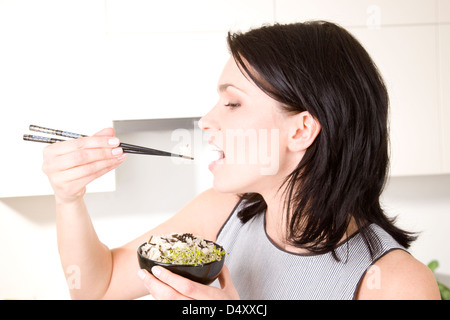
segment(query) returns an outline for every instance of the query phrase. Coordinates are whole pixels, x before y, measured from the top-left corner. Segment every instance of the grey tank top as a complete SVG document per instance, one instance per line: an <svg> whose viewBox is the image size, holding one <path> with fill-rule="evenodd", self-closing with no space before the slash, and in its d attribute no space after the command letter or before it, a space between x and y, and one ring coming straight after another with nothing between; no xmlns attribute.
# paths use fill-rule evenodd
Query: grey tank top
<svg viewBox="0 0 450 320"><path fill-rule="evenodd" d="M226 257L225 263L229 269L233 283L242 299L274 300L279 299L286 300L290 299L309 300L315 299L326 300L333 300L354 299L361 280L368 268L378 259L390 251L396 249L406 250L400 245L386 232L378 226L373 224L369 226L379 238L381 247L372 259L369 251L361 235L357 233L349 238L336 249L336 253L340 260L336 260L331 253L315 255L296 254L285 251L276 245L268 236L265 229L265 213L261 213L244 224L238 219L237 214L244 204L240 202L236 207L219 232L217 241L229 253ZM212 285L220 288L217 279Z"/></svg>

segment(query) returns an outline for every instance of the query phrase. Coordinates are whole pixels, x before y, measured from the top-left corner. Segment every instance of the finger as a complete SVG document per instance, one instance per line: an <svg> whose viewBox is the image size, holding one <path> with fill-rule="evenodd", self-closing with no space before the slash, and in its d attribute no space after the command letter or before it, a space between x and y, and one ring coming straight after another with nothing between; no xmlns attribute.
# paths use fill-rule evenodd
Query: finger
<svg viewBox="0 0 450 320"><path fill-rule="evenodd" d="M232 282L231 275L227 266L225 265L224 265L220 274L219 275L218 279L222 290L226 291L228 296L233 298L234 299L239 299L239 295L237 291Z"/></svg>
<svg viewBox="0 0 450 320"><path fill-rule="evenodd" d="M116 167L123 162L126 157L126 154L123 154L121 157L97 161L78 166L61 172L59 173L63 181L69 182L82 179L88 177L98 177L105 173L105 171L109 171Z"/></svg>
<svg viewBox="0 0 450 320"><path fill-rule="evenodd" d="M171 287L184 296L191 298L200 300L204 300L211 299L211 294L212 296L214 290L209 289L216 289L193 281L173 273L166 269L161 267L153 267L152 272L158 279Z"/></svg>
<svg viewBox="0 0 450 320"><path fill-rule="evenodd" d="M139 277L143 280L144 285L152 296L156 299L161 300L189 300L189 298L183 295L165 283L161 281L153 275L146 270L143 269L138 272Z"/></svg>
<svg viewBox="0 0 450 320"><path fill-rule="evenodd" d="M123 155L123 158L119 158L114 161L101 163L100 161L96 164L91 164L84 166L77 167L72 169L54 173L49 175L50 181L53 185L58 186L62 186L82 184L84 186L90 182L94 179L99 177L116 168L125 160L126 156L127 155Z"/></svg>
<svg viewBox="0 0 450 320"><path fill-rule="evenodd" d="M94 136L106 136L113 137L115 134L115 132L114 128L105 128L98 132L93 135Z"/></svg>
<svg viewBox="0 0 450 320"><path fill-rule="evenodd" d="M111 159L120 157L123 153L123 149L119 147L117 148L108 148L86 149L77 150L73 152L66 154L61 155L57 157L48 165L52 166L53 171L62 171L66 170L83 165L91 163L98 161Z"/></svg>
<svg viewBox="0 0 450 320"><path fill-rule="evenodd" d="M125 156L124 157L118 160L113 162L110 166L100 169L92 173L77 180L81 185L85 186L94 180L117 168L124 160Z"/></svg>
<svg viewBox="0 0 450 320"><path fill-rule="evenodd" d="M86 186L88 184L99 177L103 175L116 168L124 161L120 160L114 166L107 167L92 174L72 181L67 181L67 178L64 173L59 173L61 174L51 176L50 180L52 185L55 186L55 193L67 195L72 196L79 194Z"/></svg>
<svg viewBox="0 0 450 320"><path fill-rule="evenodd" d="M231 281L231 276L228 269L226 265L224 265L220 274L219 275L218 279L221 287L223 289L225 289L230 281Z"/></svg>
<svg viewBox="0 0 450 320"><path fill-rule="evenodd" d="M109 148L117 147L120 143L119 139L115 137L103 136L94 136L92 137L85 137L77 139L60 142L55 143L48 146L44 149L44 159L61 155L65 154L81 149Z"/></svg>

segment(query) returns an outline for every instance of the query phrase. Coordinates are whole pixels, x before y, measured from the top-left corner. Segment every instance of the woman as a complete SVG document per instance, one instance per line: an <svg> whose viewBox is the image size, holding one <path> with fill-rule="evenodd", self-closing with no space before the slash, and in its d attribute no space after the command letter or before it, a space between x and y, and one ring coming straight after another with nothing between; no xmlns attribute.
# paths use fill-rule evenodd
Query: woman
<svg viewBox="0 0 450 320"><path fill-rule="evenodd" d="M56 197L58 241L63 267L79 266L81 284L70 291L73 298L135 298L150 293L156 299L398 299L439 299L439 293L432 272L405 251L414 237L396 227L384 214L379 203L388 165L388 96L382 80L370 57L357 41L342 28L328 22L310 22L297 24L267 26L244 33L229 34L228 43L232 56L226 64L218 84L219 102L200 120L200 127L210 135L210 143L218 150L219 158L208 167L214 175L214 188L199 195L166 222L122 247L111 250L98 240L83 200L86 184L120 165L126 158L112 129L104 129L94 136L51 145L45 149L43 170L48 175ZM138 268L135 249L152 235L172 232L190 232L218 242L231 252L216 285L206 286L195 283L159 267L152 269L152 274Z"/></svg>

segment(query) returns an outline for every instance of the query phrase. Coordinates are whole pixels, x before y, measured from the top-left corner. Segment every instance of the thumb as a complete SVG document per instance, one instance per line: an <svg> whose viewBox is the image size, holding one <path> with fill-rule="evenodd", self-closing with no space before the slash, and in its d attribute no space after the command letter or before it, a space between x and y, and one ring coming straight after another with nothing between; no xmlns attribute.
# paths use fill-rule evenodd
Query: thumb
<svg viewBox="0 0 450 320"><path fill-rule="evenodd" d="M94 134L94 136L102 136L113 137L115 135L115 131L114 128L105 128L100 131Z"/></svg>
<svg viewBox="0 0 450 320"><path fill-rule="evenodd" d="M228 292L232 297L239 297L239 295L237 291L232 282L231 276L228 267L224 265L220 274L218 278L220 285L223 290Z"/></svg>
<svg viewBox="0 0 450 320"><path fill-rule="evenodd" d="M220 274L219 275L218 279L221 287L223 290L231 280L231 276L229 271L226 265L224 265Z"/></svg>

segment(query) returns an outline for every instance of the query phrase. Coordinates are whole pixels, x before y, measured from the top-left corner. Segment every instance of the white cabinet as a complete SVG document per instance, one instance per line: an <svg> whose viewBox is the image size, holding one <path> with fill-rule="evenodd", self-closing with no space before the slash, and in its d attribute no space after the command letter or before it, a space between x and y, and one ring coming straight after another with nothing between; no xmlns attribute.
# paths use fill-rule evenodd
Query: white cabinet
<svg viewBox="0 0 450 320"><path fill-rule="evenodd" d="M438 20L439 23L449 23L450 21L450 0L437 0Z"/></svg>
<svg viewBox="0 0 450 320"><path fill-rule="evenodd" d="M109 78L111 90L108 96L108 103L114 114L114 119L141 119L183 117L199 117L206 113L216 103L217 97L216 89L218 78L229 55L226 44L227 30L244 30L273 22L273 0L170 0L166 1L132 0L105 0L106 34L105 57L110 70L114 70Z"/></svg>
<svg viewBox="0 0 450 320"><path fill-rule="evenodd" d="M439 36L439 59L438 63L439 67L440 95L441 109L442 115L440 124L442 132L442 139L441 144L443 156L443 171L450 174L450 25L441 25L438 30ZM450 19L450 5L447 6L449 11L448 15ZM450 0L446 2L450 4Z"/></svg>
<svg viewBox="0 0 450 320"><path fill-rule="evenodd" d="M2 116L0 123L0 134L4 137L2 157L0 160L0 198L8 197L46 195L53 193L47 178L41 170L42 162L42 151L45 145L40 143L27 142L22 140L22 135L28 132L28 124L36 122L42 124L48 123L54 125L54 128L74 128L74 130L84 130L79 132L93 133L93 131L84 131L88 127L80 121L78 126L74 121L64 121L39 117L20 116L14 119L16 113L9 111L6 118ZM87 188L88 192L100 192L113 191L115 188L115 177L113 171L90 184Z"/></svg>
<svg viewBox="0 0 450 320"><path fill-rule="evenodd" d="M43 144L22 141L22 135L28 132L28 125L33 124L87 134L92 134L99 128L112 125L112 118L104 101L108 88L104 86L105 66L102 62L104 55L101 38L104 34L104 3L100 0L63 1L49 0L35 1L31 0L0 1L0 132L3 150L0 162L0 197L6 197L51 194L51 189L46 177L41 170ZM109 174L89 186L89 191L106 191L113 190L115 186L114 174Z"/></svg>
<svg viewBox="0 0 450 320"><path fill-rule="evenodd" d="M124 35L115 34L107 36L105 48L105 62L108 66L108 77L104 80L107 84L108 91L104 98L105 108L114 120L152 119L180 117L198 117L204 115L216 102L217 98L216 85L222 69L228 57L228 53L226 45L225 33L154 34Z"/></svg>
<svg viewBox="0 0 450 320"><path fill-rule="evenodd" d="M431 1L427 0L319 0L315 1L299 0L276 0L276 20L285 23L297 21L314 20L329 20L340 24L345 27L358 38L377 64L387 85L390 96L391 176L424 175L450 173L450 150L449 71L450 56L448 26L438 24L450 21L450 0Z"/></svg>
<svg viewBox="0 0 450 320"><path fill-rule="evenodd" d="M438 83L437 41L437 26L432 26L385 27L378 29L356 28L350 30L362 43L371 55L378 67L386 82L390 97L391 169L391 175L413 175L438 174L442 172L442 166L443 162L440 143L441 131Z"/></svg>

